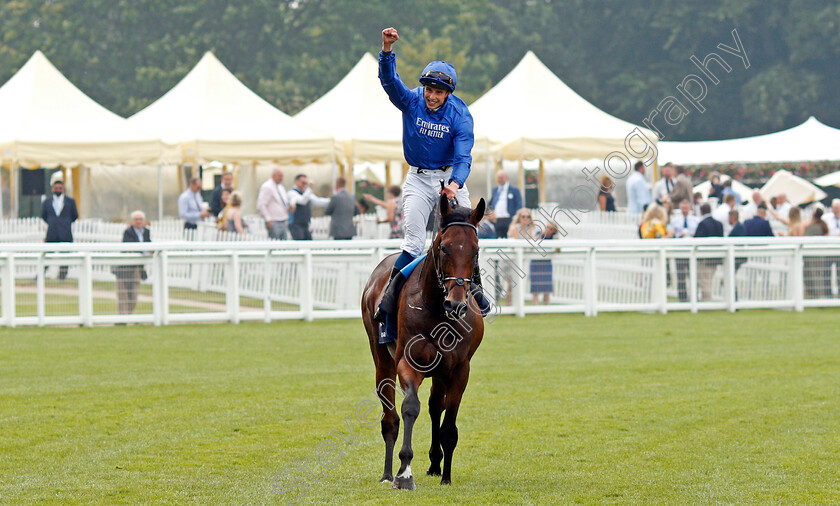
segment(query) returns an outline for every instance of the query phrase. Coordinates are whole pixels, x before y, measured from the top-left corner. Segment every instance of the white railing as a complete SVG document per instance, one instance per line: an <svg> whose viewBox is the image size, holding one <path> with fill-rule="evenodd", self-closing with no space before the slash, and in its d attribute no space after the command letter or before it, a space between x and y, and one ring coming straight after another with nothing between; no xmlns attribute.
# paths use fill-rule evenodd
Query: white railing
<svg viewBox="0 0 840 506"><path fill-rule="evenodd" d="M361 292L371 271L382 258L398 249L400 240L304 241L278 241L111 243L4 243L0 249L0 324L7 326L34 325L76 325L196 322L333 318L359 318ZM806 307L839 307L837 273L840 262L840 238L740 238L736 239L598 240L559 239L532 244L523 240L481 240L481 261L484 285L490 297L499 300L498 314L517 314L578 312L593 316L605 311L733 310L751 308L782 308L800 310ZM131 314L119 314L114 267L142 265L149 277L140 284L136 307ZM546 260L550 262L549 304L532 305L530 289ZM67 279L59 280L62 265L67 267Z"/></svg>
<svg viewBox="0 0 840 506"><path fill-rule="evenodd" d="M567 239L637 239L639 216L621 212L608 213L596 212L565 214L561 212L550 214L554 209L544 208L545 213L533 212L535 220L547 222L550 216L565 230ZM263 219L258 216L249 216L245 218L249 230L245 235L216 230L215 220L209 219L199 224L198 230L184 230L181 219L167 219L151 222L150 229L153 241L265 241L269 240ZM0 243L43 242L47 226L39 217L0 220ZM127 224L106 222L96 218L74 221L72 228L75 242L109 242L120 241ZM377 215L370 213L354 217L358 239L386 239L390 232L389 224L377 224ZM328 240L330 217L320 216L311 219L312 236L316 240Z"/></svg>

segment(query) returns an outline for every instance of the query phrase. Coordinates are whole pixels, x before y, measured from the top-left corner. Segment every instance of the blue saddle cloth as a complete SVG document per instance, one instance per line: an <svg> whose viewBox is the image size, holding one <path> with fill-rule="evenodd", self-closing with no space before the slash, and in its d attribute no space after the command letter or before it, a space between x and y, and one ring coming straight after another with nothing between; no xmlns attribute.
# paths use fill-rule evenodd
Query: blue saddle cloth
<svg viewBox="0 0 840 506"><path fill-rule="evenodd" d="M407 279L416 267L427 255L426 252L415 259L410 263L401 269L400 273L401 272L405 279Z"/></svg>

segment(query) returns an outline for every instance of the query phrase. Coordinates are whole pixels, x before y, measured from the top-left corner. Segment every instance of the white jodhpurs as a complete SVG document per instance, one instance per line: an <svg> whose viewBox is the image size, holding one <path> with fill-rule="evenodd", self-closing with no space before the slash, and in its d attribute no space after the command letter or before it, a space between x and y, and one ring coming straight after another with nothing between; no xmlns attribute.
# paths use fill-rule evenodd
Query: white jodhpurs
<svg viewBox="0 0 840 506"><path fill-rule="evenodd" d="M423 253L425 248L427 223L430 215L435 209L440 197L440 179L447 185L452 173L452 168L445 171L424 171L419 175L417 167L410 167L402 188L403 194L402 200L405 234L401 249L416 257ZM466 184L456 192L456 199L459 206L471 207L468 190Z"/></svg>

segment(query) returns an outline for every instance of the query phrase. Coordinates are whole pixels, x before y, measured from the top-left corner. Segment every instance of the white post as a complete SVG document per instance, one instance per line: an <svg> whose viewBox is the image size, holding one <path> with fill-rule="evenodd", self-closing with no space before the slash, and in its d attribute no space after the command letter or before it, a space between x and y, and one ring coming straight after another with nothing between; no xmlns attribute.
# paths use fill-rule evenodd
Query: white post
<svg viewBox="0 0 840 506"><path fill-rule="evenodd" d="M726 252L727 256L724 264L725 268L725 273L724 282L726 294L727 306L727 311L731 312L735 311L736 296L735 281L735 263L734 246L730 244Z"/></svg>
<svg viewBox="0 0 840 506"><path fill-rule="evenodd" d="M82 324L87 327L92 327L93 323L92 319L93 311L92 278L92 263L91 252L85 252L83 259L83 265L78 279L79 301L79 309L82 320Z"/></svg>
<svg viewBox="0 0 840 506"><path fill-rule="evenodd" d="M240 320L239 315L239 311L240 285L239 280L240 268L239 255L237 251L233 251L231 255L231 260L228 266L229 271L227 276L228 286L226 297L227 309L230 317L231 323L238 324Z"/></svg>
<svg viewBox="0 0 840 506"><path fill-rule="evenodd" d="M304 253L303 267L301 279L300 296L300 306L305 321L313 321L313 294L314 292L312 284L313 280L313 270L312 253L311 249L307 249Z"/></svg>
<svg viewBox="0 0 840 506"><path fill-rule="evenodd" d="M162 279L166 277L163 275L164 269L162 262L162 251L155 251L153 255L153 275L152 280L153 320L155 326L159 326L163 323L164 305L162 299L162 289L165 283Z"/></svg>
<svg viewBox="0 0 840 506"><path fill-rule="evenodd" d="M15 259L14 254L10 253L3 263L2 270L2 313L6 320L6 326L13 328L15 327L16 308L15 285Z"/></svg>
<svg viewBox="0 0 840 506"><path fill-rule="evenodd" d="M524 282L527 276L522 279L523 283L518 283L514 285L513 302L516 316L521 317L525 317L524 297L525 299L524 286ZM529 272L524 269L524 247L516 246L516 263L522 272Z"/></svg>
<svg viewBox="0 0 840 506"><path fill-rule="evenodd" d="M38 322L38 327L43 327L45 324L44 320L45 316L45 273L44 269L45 253L41 253L38 259L36 277L36 306Z"/></svg>
<svg viewBox="0 0 840 506"><path fill-rule="evenodd" d="M161 321L162 325L169 325L169 310L168 275L168 256L167 251L164 250L160 252L160 263L159 276L160 291Z"/></svg>
<svg viewBox="0 0 840 506"><path fill-rule="evenodd" d="M804 263L802 249L802 243L795 246L793 258L791 264L790 283L792 284L791 293L793 300L793 309L801 313L804 309Z"/></svg>
<svg viewBox="0 0 840 506"><path fill-rule="evenodd" d="M697 302L697 284L698 280L697 263L697 247L692 245L689 262L689 292L691 312L696 314L698 311Z"/></svg>
<svg viewBox="0 0 840 506"><path fill-rule="evenodd" d="M272 307L270 285L271 285L270 268L271 267L270 260L271 250L267 250L264 259L264 310L265 314L264 319L265 323L271 323L271 311Z"/></svg>
<svg viewBox="0 0 840 506"><path fill-rule="evenodd" d="M654 282L654 297L658 307L658 311L663 314L667 314L667 277L666 273L667 265L667 259L664 247L660 247L657 252L657 268L655 269Z"/></svg>

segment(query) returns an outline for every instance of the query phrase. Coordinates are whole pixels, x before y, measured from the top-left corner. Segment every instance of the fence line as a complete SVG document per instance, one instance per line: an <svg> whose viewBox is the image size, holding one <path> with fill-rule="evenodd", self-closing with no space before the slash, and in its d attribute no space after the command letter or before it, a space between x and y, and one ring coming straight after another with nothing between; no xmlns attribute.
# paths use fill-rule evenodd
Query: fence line
<svg viewBox="0 0 840 506"><path fill-rule="evenodd" d="M87 325L127 323L227 322L359 317L362 288L376 264L388 254L398 251L400 240L356 240L352 241L218 241L131 243L5 243L0 250L0 324L8 326L33 325ZM516 314L580 312L592 316L605 311L655 311L772 308L839 307L837 275L840 258L840 238L807 237L801 238L677 239L643 241L558 239L535 244L522 240L481 240L481 264L484 285L490 297L499 301L498 314ZM136 308L122 309L126 287L117 282L116 273L141 265L149 277L137 281ZM534 304L532 292L546 276L539 266L549 265L548 305Z"/></svg>

